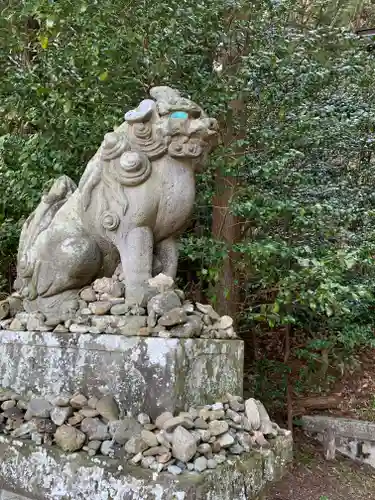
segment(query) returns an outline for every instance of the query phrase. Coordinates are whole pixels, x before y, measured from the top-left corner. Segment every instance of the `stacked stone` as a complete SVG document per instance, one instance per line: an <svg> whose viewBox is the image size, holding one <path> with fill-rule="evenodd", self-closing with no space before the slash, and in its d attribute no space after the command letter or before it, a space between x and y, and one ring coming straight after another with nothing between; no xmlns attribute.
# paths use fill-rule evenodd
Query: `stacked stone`
<svg viewBox="0 0 375 500"><path fill-rule="evenodd" d="M46 319L41 312L29 313L14 309L13 318L8 307L6 314L12 317L0 320L0 328L16 331L53 331L57 333L67 333L118 334L128 336L150 336L166 338L186 338L195 337L221 339L236 338L236 334L233 328L233 320L228 316L219 316L211 306L188 301L181 290L175 289L173 279L161 274L149 280L148 302L146 307L130 307L125 300L125 290L120 274L116 274L111 278L104 278L98 279L89 287L84 288L80 293L79 309L71 318L62 323L52 318Z"/></svg>
<svg viewBox="0 0 375 500"><path fill-rule="evenodd" d="M1 410L0 417L0 429L5 434L10 434L13 438L30 439L37 444L56 445L65 452L86 451L90 457L99 454L128 461L133 464L159 472L165 471L177 475L185 471L193 471L200 473L207 469L212 469L224 462L231 456L248 452L253 448L266 448L270 446L270 441L278 435L287 435L288 431L282 430L277 424L272 423L262 403L254 399L244 400L240 397L228 395L225 401L202 407L191 408L174 416L169 412L165 412L158 416L153 423L147 414L139 414L137 418L126 416L120 419L120 414L116 401L109 394L99 399L95 397L88 398L79 393L72 396L63 394L53 398L32 398L27 401L11 391L2 391L0 395Z"/></svg>

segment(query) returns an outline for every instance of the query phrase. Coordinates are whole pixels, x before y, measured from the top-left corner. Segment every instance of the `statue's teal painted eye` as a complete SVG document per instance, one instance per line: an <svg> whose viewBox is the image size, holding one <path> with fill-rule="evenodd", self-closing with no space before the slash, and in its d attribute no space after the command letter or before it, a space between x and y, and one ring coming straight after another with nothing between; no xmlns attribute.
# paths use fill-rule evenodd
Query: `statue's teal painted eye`
<svg viewBox="0 0 375 500"><path fill-rule="evenodd" d="M188 113L187 113L183 111L174 111L170 116L175 119L188 119Z"/></svg>

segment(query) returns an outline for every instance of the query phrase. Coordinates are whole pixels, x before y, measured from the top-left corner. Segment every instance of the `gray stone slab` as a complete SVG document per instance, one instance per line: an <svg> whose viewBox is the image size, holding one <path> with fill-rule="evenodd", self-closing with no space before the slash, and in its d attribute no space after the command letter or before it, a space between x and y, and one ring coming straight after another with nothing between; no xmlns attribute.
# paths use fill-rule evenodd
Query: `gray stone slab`
<svg viewBox="0 0 375 500"><path fill-rule="evenodd" d="M146 337L130 337L118 335L68 334L4 331L0 333L0 386L11 389L21 394L31 392L44 396L80 390L87 396L107 394L114 394L122 410L134 413L145 412L154 418L163 411L175 411L183 409L184 405L194 405L207 404L221 399L227 393L242 394L243 385L243 342L239 340L190 339Z"/></svg>
<svg viewBox="0 0 375 500"><path fill-rule="evenodd" d="M284 473L287 465L292 459L292 437L279 437L274 441L271 449L251 452L240 457L231 459L213 471L206 471L200 475L187 473L176 477L164 472L159 474L136 467L130 467L126 464L110 459L90 458L84 453L68 455L63 454L56 449L38 448L34 445L17 441L11 441L9 437L0 436L0 487L24 495L26 499L39 500L196 500L258 500L270 483L280 479ZM15 496L17 500L25 499ZM4 497L8 500L13 497Z"/></svg>
<svg viewBox="0 0 375 500"><path fill-rule="evenodd" d="M338 436L363 440L375 441L375 422L365 421L350 419L316 415L311 416L302 416L302 423L303 427L306 431L323 433L329 428L333 430L334 434Z"/></svg>

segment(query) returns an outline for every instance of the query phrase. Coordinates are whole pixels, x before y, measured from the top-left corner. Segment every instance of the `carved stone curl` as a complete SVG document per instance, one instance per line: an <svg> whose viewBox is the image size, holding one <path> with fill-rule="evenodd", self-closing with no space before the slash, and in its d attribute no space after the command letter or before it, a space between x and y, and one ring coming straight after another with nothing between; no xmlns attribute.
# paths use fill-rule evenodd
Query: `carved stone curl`
<svg viewBox="0 0 375 500"><path fill-rule="evenodd" d="M68 177L62 176L54 182L48 193L44 194L39 205L25 223L21 234L18 257L18 272L15 287L24 299L24 306L27 311L41 311L48 319L63 320L73 316L78 307L78 291L99 277L112 275L120 259L125 276L126 300L130 305L140 305L146 300L147 281L152 275L154 262L160 263L158 271L174 278L177 270L177 257L176 238L184 228L193 208L195 193L194 168L205 160L217 137L217 122L208 117L200 107L170 87L156 87L150 90L151 98L141 102L137 109L127 112L124 123L115 130L106 134L98 151L89 162L77 188Z"/></svg>

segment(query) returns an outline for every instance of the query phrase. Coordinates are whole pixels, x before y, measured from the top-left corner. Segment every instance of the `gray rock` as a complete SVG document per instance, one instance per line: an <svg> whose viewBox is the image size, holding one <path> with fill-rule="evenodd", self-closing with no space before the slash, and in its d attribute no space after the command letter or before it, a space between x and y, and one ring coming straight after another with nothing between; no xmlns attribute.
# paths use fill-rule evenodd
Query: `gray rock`
<svg viewBox="0 0 375 500"><path fill-rule="evenodd" d="M113 443L112 441L108 440L104 441L103 441L100 448L100 452L105 456L114 456Z"/></svg>
<svg viewBox="0 0 375 500"><path fill-rule="evenodd" d="M17 407L13 407L8 409L3 412L3 416L6 418L11 419L16 419L21 420L25 417L26 420L31 420L32 417L26 418L27 414L26 412L25 416L22 411L18 408Z"/></svg>
<svg viewBox="0 0 375 500"><path fill-rule="evenodd" d="M191 302L187 301L185 301L182 305L183 310L188 314L192 314L194 311L194 306Z"/></svg>
<svg viewBox="0 0 375 500"><path fill-rule="evenodd" d="M231 419L234 423L239 424L243 423L242 422L243 416L238 413L230 409L229 409L227 410L226 411L226 416Z"/></svg>
<svg viewBox="0 0 375 500"><path fill-rule="evenodd" d="M245 407L242 401L242 398L237 396L233 396L229 394L227 394L228 399L230 408L231 409L236 412L239 412L244 411Z"/></svg>
<svg viewBox="0 0 375 500"><path fill-rule="evenodd" d="M265 448L270 448L270 444L266 439L261 431L254 431L253 437L257 445L258 444L260 447Z"/></svg>
<svg viewBox="0 0 375 500"><path fill-rule="evenodd" d="M84 395L77 393L70 399L70 405L75 409L81 409L86 406L87 406L87 399Z"/></svg>
<svg viewBox="0 0 375 500"><path fill-rule="evenodd" d="M119 298L123 297L125 291L124 286L120 281L114 281L110 289L109 294L111 297L115 298Z"/></svg>
<svg viewBox="0 0 375 500"><path fill-rule="evenodd" d="M259 430L265 435L275 435L275 431L267 411L264 406L260 401L256 400L255 401L255 402L259 412L260 421L260 425ZM277 431L276 434L277 436Z"/></svg>
<svg viewBox="0 0 375 500"><path fill-rule="evenodd" d="M121 445L125 444L130 438L141 433L143 427L132 417L125 417L121 420L109 422L109 431L111 436L115 442Z"/></svg>
<svg viewBox="0 0 375 500"><path fill-rule="evenodd" d="M29 403L27 408L27 412L25 416L25 420L29 420L34 417L46 418L50 417L50 413L53 407L50 402L43 398L33 398Z"/></svg>
<svg viewBox="0 0 375 500"><path fill-rule="evenodd" d="M160 273L154 277L149 279L148 283L152 288L156 288L161 295L169 290L173 289L174 283L174 282L173 278L162 273Z"/></svg>
<svg viewBox="0 0 375 500"><path fill-rule="evenodd" d="M169 453L167 448L163 446L156 446L148 449L143 452L143 456L150 456L163 455Z"/></svg>
<svg viewBox="0 0 375 500"><path fill-rule="evenodd" d="M12 408L14 408L16 405L16 401L14 400L9 400L7 401L6 401L1 404L1 408L2 410L6 410Z"/></svg>
<svg viewBox="0 0 375 500"><path fill-rule="evenodd" d="M218 420L214 420L210 422L209 423L209 430L212 436L218 436L223 434L227 432L229 427L227 422L225 421Z"/></svg>
<svg viewBox="0 0 375 500"><path fill-rule="evenodd" d="M207 468L210 469L214 469L216 468L218 464L216 460L212 458L211 458L207 460Z"/></svg>
<svg viewBox="0 0 375 500"><path fill-rule="evenodd" d="M84 416L82 417L89 418L93 418L99 416L99 414L98 410L91 408L87 406L78 411L80 412L79 413Z"/></svg>
<svg viewBox="0 0 375 500"><path fill-rule="evenodd" d="M233 325L233 319L229 316L222 316L214 326L215 329L221 330L225 330L232 327Z"/></svg>
<svg viewBox="0 0 375 500"><path fill-rule="evenodd" d="M203 455L207 455L212 456L212 449L210 444L208 443L203 443L197 446L197 452Z"/></svg>
<svg viewBox="0 0 375 500"><path fill-rule="evenodd" d="M97 301L96 300L96 294L94 290L90 287L86 287L88 288L84 288L80 293L80 295L81 299L88 303Z"/></svg>
<svg viewBox="0 0 375 500"><path fill-rule="evenodd" d="M158 445L159 444L155 434L152 432L151 432L144 429L141 432L141 436L148 446L153 447L157 447Z"/></svg>
<svg viewBox="0 0 375 500"><path fill-rule="evenodd" d="M196 441L189 431L182 426L178 426L173 432L172 443L172 453L174 457L183 462L187 462L193 458L197 450L197 446Z"/></svg>
<svg viewBox="0 0 375 500"><path fill-rule="evenodd" d="M72 426L75 426L80 424L84 418L83 415L82 415L78 413L74 413L74 415L68 419L68 424Z"/></svg>
<svg viewBox="0 0 375 500"><path fill-rule="evenodd" d="M84 334L89 332L89 327L88 325L72 323L74 324L70 325L69 330L71 333L75 333Z"/></svg>
<svg viewBox="0 0 375 500"><path fill-rule="evenodd" d="M222 402L218 402L211 405L211 408L213 411L218 410L224 410L224 404Z"/></svg>
<svg viewBox="0 0 375 500"><path fill-rule="evenodd" d="M106 277L102 277L102 278L97 279L93 282L92 287L95 292L101 294L105 293L110 294L111 289L113 285L113 278Z"/></svg>
<svg viewBox="0 0 375 500"><path fill-rule="evenodd" d="M258 430L260 428L261 424L259 409L255 399L251 398L250 398L245 401L245 410L246 416L252 429L254 430Z"/></svg>
<svg viewBox="0 0 375 500"><path fill-rule="evenodd" d="M59 324L54 328L53 332L58 333L65 333L69 332L69 329L64 326L65 325Z"/></svg>
<svg viewBox="0 0 375 500"><path fill-rule="evenodd" d="M235 441L233 437L228 433L226 433L224 434L219 436L219 437L217 440L217 441L221 448L227 448L233 445Z"/></svg>
<svg viewBox="0 0 375 500"><path fill-rule="evenodd" d="M142 334L142 329L146 327L147 320L146 316L134 315L126 317L119 317L120 319L118 330L118 333L125 336L133 336ZM146 331L147 334L147 328Z"/></svg>
<svg viewBox="0 0 375 500"><path fill-rule="evenodd" d="M166 313L159 319L158 323L163 326L169 327L182 324L186 322L187 321L187 317L186 313L183 308L179 307L172 309Z"/></svg>
<svg viewBox="0 0 375 500"><path fill-rule="evenodd" d="M19 319L15 318L14 318L10 324L9 326L9 330L16 331L24 331L26 328L22 322Z"/></svg>
<svg viewBox="0 0 375 500"><path fill-rule="evenodd" d="M120 304L116 304L111 307L110 312L113 315L124 315L128 313L129 311L129 305L125 304L126 303L122 303Z"/></svg>
<svg viewBox="0 0 375 500"><path fill-rule="evenodd" d="M17 401L17 407L18 409L26 411L27 410L28 402L24 400L21 400Z"/></svg>
<svg viewBox="0 0 375 500"><path fill-rule="evenodd" d="M102 442L97 440L98 441L90 441L87 445L87 451L89 455L90 456L94 456L99 451L101 447L106 441L103 444ZM111 440L110 443L112 443ZM86 448L85 446L84 449Z"/></svg>
<svg viewBox="0 0 375 500"><path fill-rule="evenodd" d="M145 414L146 413L142 413L138 415L137 419L139 423L143 426L151 423L151 419L150 419L149 415Z"/></svg>
<svg viewBox="0 0 375 500"><path fill-rule="evenodd" d="M209 427L208 423L203 419L200 417L194 421L194 426L198 429L208 429Z"/></svg>
<svg viewBox="0 0 375 500"><path fill-rule="evenodd" d="M178 475L182 473L182 469L175 465L171 465L167 467L168 472L169 472L174 475Z"/></svg>
<svg viewBox="0 0 375 500"><path fill-rule="evenodd" d="M242 446L245 452L249 452L251 450L253 441L252 440L250 435L246 432L238 432L236 436L237 439L239 444Z"/></svg>
<svg viewBox="0 0 375 500"><path fill-rule="evenodd" d="M44 418L37 418L33 419L36 425L37 432L38 432L42 434L54 434L57 426L50 419Z"/></svg>
<svg viewBox="0 0 375 500"><path fill-rule="evenodd" d="M96 405L96 409L102 417L110 422L119 420L119 414L120 414L118 406L114 398L110 395L106 395L99 400Z"/></svg>
<svg viewBox="0 0 375 500"><path fill-rule="evenodd" d="M217 454L215 457L215 462L216 460L217 464L221 464L225 462L226 460L226 456L222 454Z"/></svg>
<svg viewBox="0 0 375 500"><path fill-rule="evenodd" d="M54 406L65 407L69 406L72 395L70 394L65 394L63 393L51 399L51 402Z"/></svg>
<svg viewBox="0 0 375 500"><path fill-rule="evenodd" d="M37 445L41 445L43 442L43 435L37 432L33 432L31 435L31 440Z"/></svg>
<svg viewBox="0 0 375 500"><path fill-rule="evenodd" d="M199 433L200 438L203 442L207 442L209 441L211 437L211 433L210 430L206 429L197 429L198 435Z"/></svg>
<svg viewBox="0 0 375 500"><path fill-rule="evenodd" d="M150 456L148 457L144 457L141 462L141 466L144 468L151 468L154 463L156 462L156 458L154 456Z"/></svg>
<svg viewBox="0 0 375 500"><path fill-rule="evenodd" d="M201 333L202 329L202 323L199 317L192 315L193 316L188 316L186 322L183 324L178 326L172 327L169 331L173 337L182 338L191 338L197 336Z"/></svg>
<svg viewBox="0 0 375 500"><path fill-rule="evenodd" d="M244 452L244 448L239 444L238 443L234 443L231 447L230 445L229 451L231 454L238 455L242 454Z"/></svg>
<svg viewBox="0 0 375 500"><path fill-rule="evenodd" d="M139 436L134 436L127 441L125 445L125 450L127 453L135 455L144 451L148 449L148 446L142 438L138 435Z"/></svg>
<svg viewBox="0 0 375 500"><path fill-rule="evenodd" d="M175 308L181 307L181 301L177 294L173 291L168 291L161 294L156 295L150 299L147 306L148 314L152 312L157 315L162 316L171 310Z"/></svg>
<svg viewBox="0 0 375 500"><path fill-rule="evenodd" d="M30 331L46 331L48 330L44 330L45 326L45 317L42 313L38 312L34 313L30 313L28 317L27 326L27 330Z"/></svg>
<svg viewBox="0 0 375 500"><path fill-rule="evenodd" d="M112 306L113 305L109 302L100 301L96 302L93 302L89 303L89 309L91 310L92 314L102 316L102 315L106 315L110 310Z"/></svg>
<svg viewBox="0 0 375 500"><path fill-rule="evenodd" d="M155 426L156 424L157 428L162 429L165 422L173 418L173 414L172 413L167 411L168 412L164 412L157 417L155 421Z"/></svg>
<svg viewBox="0 0 375 500"><path fill-rule="evenodd" d="M197 302L196 304L195 304L198 311L205 315L207 315L213 320L217 321L220 319L220 315L214 311L214 310L211 305L201 304Z"/></svg>
<svg viewBox="0 0 375 500"><path fill-rule="evenodd" d="M166 452L162 454L157 457L157 461L162 464L165 464L171 460L172 456L171 452L169 451Z"/></svg>
<svg viewBox="0 0 375 500"><path fill-rule="evenodd" d="M77 451L82 448L86 438L85 434L77 429L73 427L67 425L63 425L58 428L55 434L55 442L63 451L68 452L72 452Z"/></svg>
<svg viewBox="0 0 375 500"><path fill-rule="evenodd" d="M131 463L135 464L135 465L140 463L144 457L143 458L143 454L144 453L140 452L134 456L130 461Z"/></svg>
<svg viewBox="0 0 375 500"><path fill-rule="evenodd" d="M30 421L23 424L12 432L11 434L13 438L17 438L24 437L36 431L36 425L34 421Z"/></svg>
<svg viewBox="0 0 375 500"><path fill-rule="evenodd" d="M97 397L93 396L94 397L89 398L87 404L87 405L89 408L96 409L96 406L99 400Z"/></svg>
<svg viewBox="0 0 375 500"><path fill-rule="evenodd" d="M100 421L99 418L84 418L81 423L81 431L85 433L90 441L93 440L103 441L109 439L110 437L108 430L108 425Z"/></svg>
<svg viewBox="0 0 375 500"><path fill-rule="evenodd" d="M209 420L213 421L214 420L220 420L225 418L225 410L211 410L209 417Z"/></svg>
<svg viewBox="0 0 375 500"><path fill-rule="evenodd" d="M163 426L163 430L164 430L168 433L173 432L176 427L181 426L182 426L188 429L192 429L194 426L193 422L189 419L183 416L176 416L178 417L173 417L164 422Z"/></svg>
<svg viewBox="0 0 375 500"><path fill-rule="evenodd" d="M207 469L207 460L204 456L197 458L194 462L194 469L198 472L202 472Z"/></svg>
<svg viewBox="0 0 375 500"><path fill-rule="evenodd" d="M159 444L160 444L168 448L168 449L171 448L172 444L173 435L171 434L166 433L164 430L162 430L156 434L156 438Z"/></svg>

